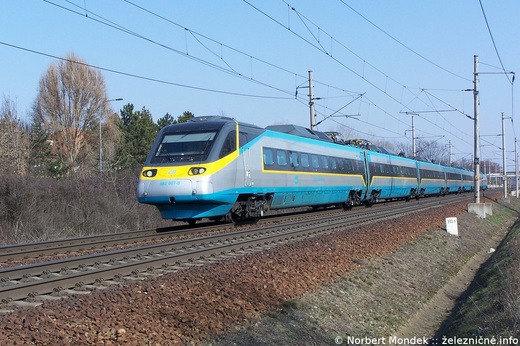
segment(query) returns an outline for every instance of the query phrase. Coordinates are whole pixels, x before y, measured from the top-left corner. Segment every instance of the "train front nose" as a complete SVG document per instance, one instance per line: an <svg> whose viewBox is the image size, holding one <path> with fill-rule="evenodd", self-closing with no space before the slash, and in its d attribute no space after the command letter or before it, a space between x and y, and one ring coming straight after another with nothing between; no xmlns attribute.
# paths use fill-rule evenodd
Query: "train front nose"
<svg viewBox="0 0 520 346"><path fill-rule="evenodd" d="M193 196L194 191L194 187L191 180L187 179L158 179L156 180L140 180L137 189L137 194L139 202L153 204L168 204L174 202L180 198L184 197Z"/></svg>
<svg viewBox="0 0 520 346"><path fill-rule="evenodd" d="M137 195L139 202L156 206L164 219L187 220L197 218L221 216L227 214L237 196L216 194L210 177L205 177L202 179L151 179L141 179L138 184L137 189Z"/></svg>
<svg viewBox="0 0 520 346"><path fill-rule="evenodd" d="M197 201L213 194L213 185L210 177L206 177L203 179L152 179L154 180L141 179L138 184L137 191L138 202L152 204L170 204Z"/></svg>

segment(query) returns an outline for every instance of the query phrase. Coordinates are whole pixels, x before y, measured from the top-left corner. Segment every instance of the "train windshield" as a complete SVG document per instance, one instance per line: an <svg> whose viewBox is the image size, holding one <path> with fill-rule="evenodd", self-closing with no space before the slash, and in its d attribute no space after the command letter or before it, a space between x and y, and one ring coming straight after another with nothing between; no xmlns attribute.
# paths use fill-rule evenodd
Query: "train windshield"
<svg viewBox="0 0 520 346"><path fill-rule="evenodd" d="M202 161L206 159L209 153L214 140L217 134L217 131L206 131L208 132L165 133L151 161L157 163L168 161L170 162L181 161Z"/></svg>

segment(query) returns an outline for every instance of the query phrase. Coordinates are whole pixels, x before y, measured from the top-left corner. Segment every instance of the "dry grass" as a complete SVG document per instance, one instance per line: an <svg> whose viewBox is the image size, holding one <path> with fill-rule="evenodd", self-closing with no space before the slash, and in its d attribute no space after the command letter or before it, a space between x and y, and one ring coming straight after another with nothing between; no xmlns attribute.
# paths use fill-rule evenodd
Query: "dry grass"
<svg viewBox="0 0 520 346"><path fill-rule="evenodd" d="M0 245L40 241L97 234L119 232L154 227L165 224L154 207L139 204L136 196L137 174L126 173L120 175L116 178L110 180L105 177L73 177L61 180L25 176L5 175L0 175Z"/></svg>

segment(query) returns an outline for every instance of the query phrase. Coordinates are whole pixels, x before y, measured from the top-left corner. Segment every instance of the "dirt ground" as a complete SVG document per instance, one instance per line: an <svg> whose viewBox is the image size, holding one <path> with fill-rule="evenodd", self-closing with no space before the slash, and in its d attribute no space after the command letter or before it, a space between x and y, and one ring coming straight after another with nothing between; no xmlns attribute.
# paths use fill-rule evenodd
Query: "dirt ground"
<svg viewBox="0 0 520 346"><path fill-rule="evenodd" d="M216 337L208 344L215 345L296 345L348 345L348 336L358 338L378 338L379 343L390 344L391 338L424 338L432 342L437 330L451 312L456 300L471 282L480 265L490 256L488 249L496 248L519 214L510 210L519 206L515 199L513 208L506 208L494 203L493 208L494 218L482 219L473 214L465 213L457 215L459 236L449 235L444 228L438 227L426 232L384 257L358 261L357 268L334 282L319 289L288 301L253 323L238 326Z"/></svg>

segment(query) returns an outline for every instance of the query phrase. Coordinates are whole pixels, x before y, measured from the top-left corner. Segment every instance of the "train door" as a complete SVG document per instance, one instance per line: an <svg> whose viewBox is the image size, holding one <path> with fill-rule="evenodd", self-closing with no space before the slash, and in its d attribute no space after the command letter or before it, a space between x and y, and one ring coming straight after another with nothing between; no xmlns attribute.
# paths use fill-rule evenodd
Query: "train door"
<svg viewBox="0 0 520 346"><path fill-rule="evenodd" d="M386 168L388 168L388 171L385 169L385 173L389 174L388 175L388 180L387 180L390 188L387 195L390 199L399 195L398 189L399 191L399 184L398 186L399 180L397 177L399 176L399 167L394 165L391 159L391 155L385 155L385 159L386 163L385 167Z"/></svg>
<svg viewBox="0 0 520 346"><path fill-rule="evenodd" d="M369 152L364 150L361 154L360 154L364 164L364 179L366 183L365 190L362 196L362 200L366 200L368 199L371 187L371 174L369 166L370 159L370 155Z"/></svg>
<svg viewBox="0 0 520 346"><path fill-rule="evenodd" d="M250 187L253 185L253 181L251 163L251 151L249 148L244 150L243 144L247 143L246 135L244 133L240 133L239 138L239 145L240 149L243 163L243 183L245 187Z"/></svg>

